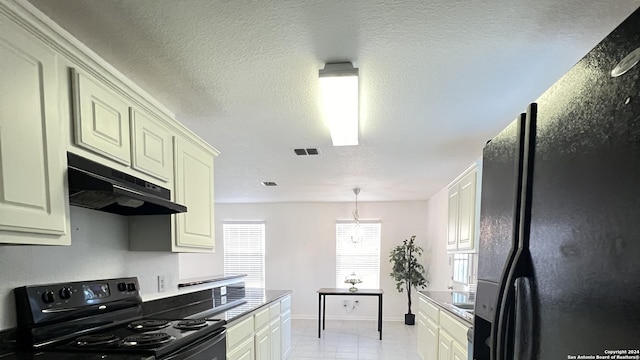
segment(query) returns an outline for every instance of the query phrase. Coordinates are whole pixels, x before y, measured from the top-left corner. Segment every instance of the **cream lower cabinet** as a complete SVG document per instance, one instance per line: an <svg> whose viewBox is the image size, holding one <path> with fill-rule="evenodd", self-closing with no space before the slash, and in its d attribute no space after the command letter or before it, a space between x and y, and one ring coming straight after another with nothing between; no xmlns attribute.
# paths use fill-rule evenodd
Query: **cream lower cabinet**
<svg viewBox="0 0 640 360"><path fill-rule="evenodd" d="M425 360L467 360L467 342L466 333L470 326L458 320L452 315L432 304L421 295L419 300L417 349L419 358Z"/></svg>
<svg viewBox="0 0 640 360"><path fill-rule="evenodd" d="M236 324L227 328L226 344L227 346L227 359L232 360L256 360L256 354L254 342L254 316L250 315Z"/></svg>
<svg viewBox="0 0 640 360"><path fill-rule="evenodd" d="M290 354L292 349L291 336L291 297L287 296L280 301L281 308L281 313L280 317L281 321L281 347L282 359L286 359Z"/></svg>
<svg viewBox="0 0 640 360"><path fill-rule="evenodd" d="M250 315L244 319L228 328L227 333L227 359L233 359L256 360L280 360L285 359L291 351L291 324L290 307L291 297L287 296L282 299L255 311ZM248 338L251 340L251 347L246 343ZM280 311L282 307L286 308L284 313Z"/></svg>
<svg viewBox="0 0 640 360"><path fill-rule="evenodd" d="M66 203L65 182L66 159L63 149L63 134L58 103L65 100L59 96L57 69L58 58L55 52L0 13L0 243L51 245L70 245L69 220Z"/></svg>

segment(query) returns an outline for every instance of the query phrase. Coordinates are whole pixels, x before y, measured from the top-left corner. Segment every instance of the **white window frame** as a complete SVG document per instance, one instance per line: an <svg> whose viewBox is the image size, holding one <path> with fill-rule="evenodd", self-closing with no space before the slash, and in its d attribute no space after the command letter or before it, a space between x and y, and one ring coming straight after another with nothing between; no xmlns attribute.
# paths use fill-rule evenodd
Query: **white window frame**
<svg viewBox="0 0 640 360"><path fill-rule="evenodd" d="M336 288L350 288L351 284L345 283L345 278L353 272L362 277L363 283L354 285L359 288L376 289L380 287L380 255L381 233L381 222L373 220L360 221L360 226L362 231L363 239L362 243L356 244L351 241L351 235L354 231L355 227L355 221L350 220L342 221L336 221ZM366 262L366 257L373 261ZM361 261L354 261L358 259L359 257Z"/></svg>
<svg viewBox="0 0 640 360"><path fill-rule="evenodd" d="M470 281L472 269L472 265L473 257L471 253L455 253L452 257L452 279L454 283L465 285L469 285L471 281Z"/></svg>
<svg viewBox="0 0 640 360"><path fill-rule="evenodd" d="M265 248L266 226L264 221L223 221L223 227L224 249L224 272L226 276L231 275L246 274L244 281L246 287L255 288L265 288Z"/></svg>

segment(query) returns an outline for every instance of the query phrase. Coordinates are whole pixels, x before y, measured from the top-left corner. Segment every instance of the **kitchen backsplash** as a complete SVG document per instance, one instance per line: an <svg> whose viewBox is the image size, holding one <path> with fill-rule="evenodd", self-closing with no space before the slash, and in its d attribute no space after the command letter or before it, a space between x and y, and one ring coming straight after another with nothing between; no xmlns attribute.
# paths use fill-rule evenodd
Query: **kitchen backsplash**
<svg viewBox="0 0 640 360"><path fill-rule="evenodd" d="M16 326L15 307L12 289L24 285L133 276L138 276L142 295L157 293L157 275L164 275L167 289L176 288L178 282L179 254L164 252L132 252L128 250L128 221L125 217L71 206L71 222L72 246L24 246L0 245L0 330Z"/></svg>

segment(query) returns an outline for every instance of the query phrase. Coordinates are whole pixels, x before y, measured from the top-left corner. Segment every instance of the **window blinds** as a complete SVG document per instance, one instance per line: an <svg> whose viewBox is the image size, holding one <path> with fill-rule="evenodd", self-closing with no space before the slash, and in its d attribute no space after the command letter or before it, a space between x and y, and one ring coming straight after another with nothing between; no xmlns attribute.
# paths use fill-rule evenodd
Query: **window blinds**
<svg viewBox="0 0 640 360"><path fill-rule="evenodd" d="M246 287L265 288L265 223L223 223L224 243L224 269L225 275L247 274L244 279Z"/></svg>
<svg viewBox="0 0 640 360"><path fill-rule="evenodd" d="M354 231L355 227L355 222L336 222L336 288L348 288L352 286L344 282L346 277L354 272L361 277L363 282L355 287L372 289L379 288L380 240L381 226L381 222L367 222L359 221L363 236L363 241L359 244L354 244L351 240L351 235Z"/></svg>

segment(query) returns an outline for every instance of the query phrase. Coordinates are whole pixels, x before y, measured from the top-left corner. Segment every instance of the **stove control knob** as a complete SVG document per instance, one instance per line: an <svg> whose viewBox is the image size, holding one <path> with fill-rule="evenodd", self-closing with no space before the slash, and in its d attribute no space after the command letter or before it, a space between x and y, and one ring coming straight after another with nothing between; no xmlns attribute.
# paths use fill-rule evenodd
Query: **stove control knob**
<svg viewBox="0 0 640 360"><path fill-rule="evenodd" d="M137 289L136 284L134 283L128 283L127 286L127 290L130 291L136 291Z"/></svg>
<svg viewBox="0 0 640 360"><path fill-rule="evenodd" d="M42 295L42 300L46 303L52 303L55 301L55 297L53 292L51 291L45 291Z"/></svg>
<svg viewBox="0 0 640 360"><path fill-rule="evenodd" d="M117 285L118 290L122 292L127 291L127 284L123 282L119 283Z"/></svg>
<svg viewBox="0 0 640 360"><path fill-rule="evenodd" d="M59 296L63 299L68 299L70 298L72 294L70 288L66 287L63 287L59 292Z"/></svg>

